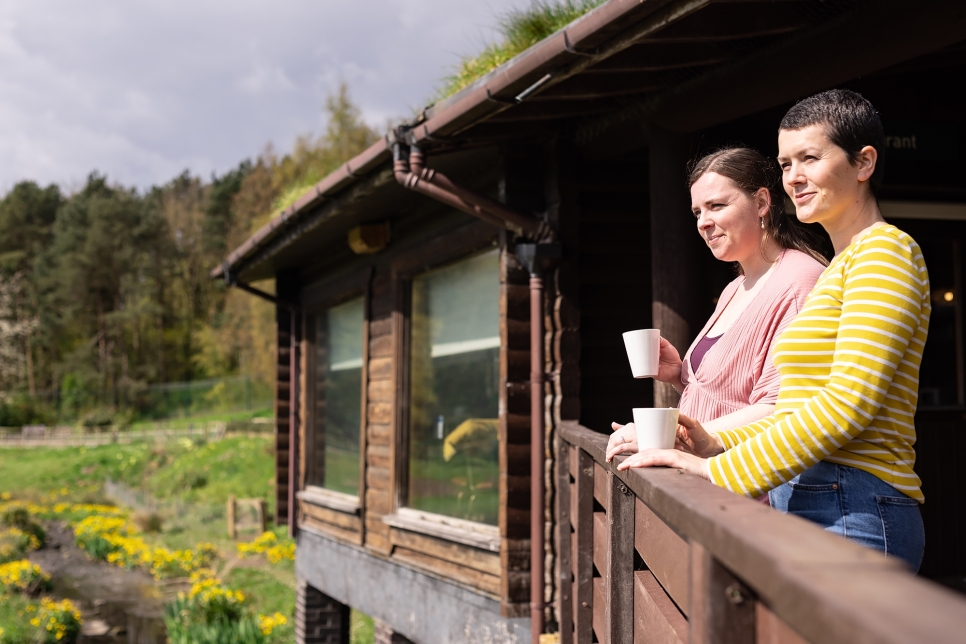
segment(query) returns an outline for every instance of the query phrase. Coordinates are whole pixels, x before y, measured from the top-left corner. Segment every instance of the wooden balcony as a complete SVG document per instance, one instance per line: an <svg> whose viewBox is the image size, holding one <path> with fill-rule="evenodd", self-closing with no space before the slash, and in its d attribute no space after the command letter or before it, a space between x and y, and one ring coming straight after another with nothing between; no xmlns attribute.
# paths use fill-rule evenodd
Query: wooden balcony
<svg viewBox="0 0 966 644"><path fill-rule="evenodd" d="M670 642L850 643L962 642L966 634L966 597L910 574L902 563L828 533L804 520L783 514L679 471L663 468L616 472L617 459L609 464L604 461L607 437L572 422L561 425L557 464L558 488L557 518L560 565L561 640L564 644Z"/></svg>

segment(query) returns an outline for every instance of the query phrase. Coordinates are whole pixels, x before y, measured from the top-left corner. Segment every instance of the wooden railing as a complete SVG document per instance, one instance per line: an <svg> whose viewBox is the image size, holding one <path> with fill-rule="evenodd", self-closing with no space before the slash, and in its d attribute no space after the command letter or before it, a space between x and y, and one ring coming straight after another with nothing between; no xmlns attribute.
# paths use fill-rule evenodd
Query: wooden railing
<svg viewBox="0 0 966 644"><path fill-rule="evenodd" d="M605 463L607 437L572 422L561 426L558 459L558 495L557 518L559 546L561 638L562 644L670 642L855 643L961 642L966 640L966 598L911 574L902 563L833 535L802 519L784 514L674 469L659 468L616 472L619 459Z"/></svg>

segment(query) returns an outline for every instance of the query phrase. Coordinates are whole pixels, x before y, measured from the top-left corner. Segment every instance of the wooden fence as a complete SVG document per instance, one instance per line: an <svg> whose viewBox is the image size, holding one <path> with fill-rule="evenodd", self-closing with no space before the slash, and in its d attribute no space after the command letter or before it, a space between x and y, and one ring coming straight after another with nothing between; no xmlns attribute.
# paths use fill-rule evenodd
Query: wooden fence
<svg viewBox="0 0 966 644"><path fill-rule="evenodd" d="M966 636L966 597L910 574L903 564L824 531L805 520L783 514L677 470L661 468L616 472L619 459L605 463L607 437L572 422L561 426L557 465L558 489L557 521L558 531L562 644L670 642L715 643L850 643L962 642Z"/></svg>
<svg viewBox="0 0 966 644"><path fill-rule="evenodd" d="M127 444L146 441L159 442L182 438L212 440L217 440L224 437L226 430L226 423L219 421L199 423L200 426L176 429L161 427L134 430L115 427L102 427L79 429L63 427L27 426L20 428L0 428L0 447L54 447L83 446L88 447L111 444Z"/></svg>

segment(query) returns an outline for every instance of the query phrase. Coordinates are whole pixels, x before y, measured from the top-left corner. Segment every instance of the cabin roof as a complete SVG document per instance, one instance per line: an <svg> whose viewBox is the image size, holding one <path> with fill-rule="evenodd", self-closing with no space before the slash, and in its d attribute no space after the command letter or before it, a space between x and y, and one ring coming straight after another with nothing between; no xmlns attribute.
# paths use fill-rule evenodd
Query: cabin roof
<svg viewBox="0 0 966 644"><path fill-rule="evenodd" d="M433 156L433 165L450 170L473 163L465 156L448 162L452 152L464 151L472 157L507 140L570 130L589 157L606 148L639 149L647 144L645 121L680 130L698 129L739 115L723 106L711 109L702 90L741 70L741 65L772 59L795 42L809 41L849 19L867 27L867 17L858 15L870 4L859 0L716 1L712 0L609 0L453 95L425 109L410 124L413 141ZM366 220L392 218L400 209L426 201L396 184L391 172L391 142L385 136L312 187L236 249L210 275L223 278L226 267L232 277L248 281L272 277L278 270L297 265L300 257ZM789 99L787 95L755 104L759 110ZM898 3L888 2L877 10L885 14Z"/></svg>

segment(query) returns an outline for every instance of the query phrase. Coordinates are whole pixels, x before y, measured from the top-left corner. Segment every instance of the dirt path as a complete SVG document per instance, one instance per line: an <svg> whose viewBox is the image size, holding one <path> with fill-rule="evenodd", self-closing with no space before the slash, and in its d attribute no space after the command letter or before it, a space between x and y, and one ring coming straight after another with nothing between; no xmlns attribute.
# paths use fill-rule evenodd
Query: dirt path
<svg viewBox="0 0 966 644"><path fill-rule="evenodd" d="M49 534L47 544L43 549L33 552L29 558L51 575L54 586L53 596L69 598L77 604L84 618L84 633L79 641L86 644L163 644L165 640L163 621L163 604L184 586L156 582L145 572L124 569L101 562L92 561L75 544L70 530L58 521L44 525Z"/></svg>

